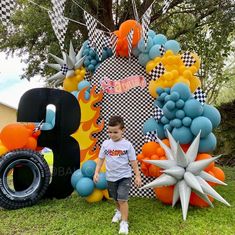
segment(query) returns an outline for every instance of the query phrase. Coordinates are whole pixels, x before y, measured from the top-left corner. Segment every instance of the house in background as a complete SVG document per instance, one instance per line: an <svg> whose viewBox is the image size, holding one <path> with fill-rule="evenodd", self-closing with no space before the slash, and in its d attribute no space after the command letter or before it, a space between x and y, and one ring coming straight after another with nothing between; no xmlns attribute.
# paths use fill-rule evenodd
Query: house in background
<svg viewBox="0 0 235 235"><path fill-rule="evenodd" d="M14 107L1 101L0 102L0 130L5 126L8 124L16 122L17 109Z"/></svg>

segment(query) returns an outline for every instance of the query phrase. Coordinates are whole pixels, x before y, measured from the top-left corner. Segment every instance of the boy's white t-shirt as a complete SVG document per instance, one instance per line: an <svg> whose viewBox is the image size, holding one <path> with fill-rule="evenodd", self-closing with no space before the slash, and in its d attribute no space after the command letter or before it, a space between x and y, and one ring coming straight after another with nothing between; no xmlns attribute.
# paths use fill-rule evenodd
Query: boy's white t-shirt
<svg viewBox="0 0 235 235"><path fill-rule="evenodd" d="M115 142L110 139L109 140L105 140L102 145L100 150L99 157L101 159L106 159L106 180L114 182L122 178L127 178L132 176L131 169L130 164L129 166L129 161L136 160L136 156L135 151L132 145L128 140L124 139L118 140L120 141Z"/></svg>

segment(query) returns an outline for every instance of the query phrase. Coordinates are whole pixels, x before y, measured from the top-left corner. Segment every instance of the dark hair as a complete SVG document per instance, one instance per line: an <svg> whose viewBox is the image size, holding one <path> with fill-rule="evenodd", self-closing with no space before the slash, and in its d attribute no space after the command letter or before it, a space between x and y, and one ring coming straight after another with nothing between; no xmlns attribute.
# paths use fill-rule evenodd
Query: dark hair
<svg viewBox="0 0 235 235"><path fill-rule="evenodd" d="M120 116L111 116L109 120L108 126L115 126L119 125L122 130L124 127L124 122L122 117Z"/></svg>

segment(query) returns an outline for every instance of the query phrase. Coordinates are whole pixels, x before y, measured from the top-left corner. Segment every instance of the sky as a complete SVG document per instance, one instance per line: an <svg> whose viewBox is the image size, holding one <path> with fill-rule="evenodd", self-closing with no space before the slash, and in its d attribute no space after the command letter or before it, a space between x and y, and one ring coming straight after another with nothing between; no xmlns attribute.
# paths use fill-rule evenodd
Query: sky
<svg viewBox="0 0 235 235"><path fill-rule="evenodd" d="M9 56L7 59L5 53L1 52L0 53L0 103L4 104L10 107L17 109L20 98L26 91L32 88L41 87L43 86L43 81L38 77L32 78L30 82L25 79L20 79L20 75L24 74L23 73L23 69L27 66L23 63L22 63L19 57L13 57Z"/></svg>

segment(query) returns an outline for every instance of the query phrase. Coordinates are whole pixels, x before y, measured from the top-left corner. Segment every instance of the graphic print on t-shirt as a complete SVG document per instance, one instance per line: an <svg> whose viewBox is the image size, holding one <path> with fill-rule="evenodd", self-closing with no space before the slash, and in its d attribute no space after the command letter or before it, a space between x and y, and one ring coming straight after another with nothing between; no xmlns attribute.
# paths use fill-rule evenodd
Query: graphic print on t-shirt
<svg viewBox="0 0 235 235"><path fill-rule="evenodd" d="M113 157L117 157L127 154L127 150L105 150L104 152L105 154L110 156Z"/></svg>

